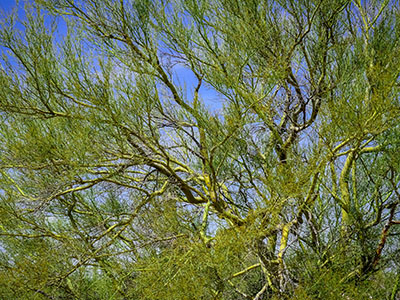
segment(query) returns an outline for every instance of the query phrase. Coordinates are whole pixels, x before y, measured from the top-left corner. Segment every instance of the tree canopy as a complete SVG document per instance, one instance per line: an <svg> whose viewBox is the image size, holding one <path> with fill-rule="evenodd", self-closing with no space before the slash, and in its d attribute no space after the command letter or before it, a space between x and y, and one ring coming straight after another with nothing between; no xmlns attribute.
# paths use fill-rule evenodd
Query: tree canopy
<svg viewBox="0 0 400 300"><path fill-rule="evenodd" d="M400 1L296 0L37 0L29 2L1 18L0 41L0 276L0 299L254 299L398 299L400 288L400 97Z"/></svg>

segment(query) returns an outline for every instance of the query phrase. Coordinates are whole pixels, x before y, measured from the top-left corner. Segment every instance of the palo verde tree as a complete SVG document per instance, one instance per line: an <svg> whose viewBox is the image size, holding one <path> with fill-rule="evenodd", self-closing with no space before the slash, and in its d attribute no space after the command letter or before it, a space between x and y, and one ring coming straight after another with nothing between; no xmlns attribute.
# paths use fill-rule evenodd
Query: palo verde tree
<svg viewBox="0 0 400 300"><path fill-rule="evenodd" d="M0 37L1 52L0 81L0 299L368 299L398 299L400 286L400 190L400 101L400 3L396 0L369 1L327 0L119 0L36 0L2 18Z"/></svg>

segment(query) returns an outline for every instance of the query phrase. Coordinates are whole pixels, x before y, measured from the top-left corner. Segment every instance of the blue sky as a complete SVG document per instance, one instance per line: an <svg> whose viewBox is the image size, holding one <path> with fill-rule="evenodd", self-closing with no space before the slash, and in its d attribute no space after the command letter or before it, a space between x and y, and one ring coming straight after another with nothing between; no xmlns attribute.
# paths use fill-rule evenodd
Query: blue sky
<svg viewBox="0 0 400 300"><path fill-rule="evenodd" d="M15 5L15 0L0 0L0 6L1 10L3 10L7 12L11 10Z"/></svg>

